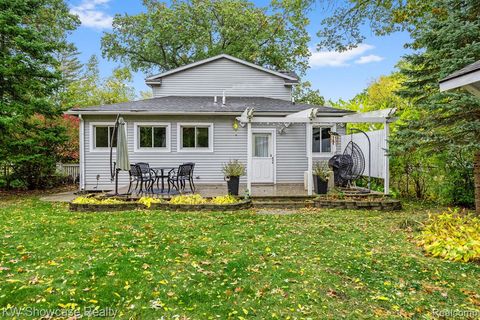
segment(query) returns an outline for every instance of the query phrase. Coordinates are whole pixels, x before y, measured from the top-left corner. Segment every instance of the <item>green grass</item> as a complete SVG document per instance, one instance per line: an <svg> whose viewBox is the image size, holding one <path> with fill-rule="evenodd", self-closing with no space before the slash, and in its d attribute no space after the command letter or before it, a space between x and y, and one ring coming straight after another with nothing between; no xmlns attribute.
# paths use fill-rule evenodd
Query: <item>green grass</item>
<svg viewBox="0 0 480 320"><path fill-rule="evenodd" d="M139 319L171 318L175 315L192 319L259 318L340 318L405 317L428 318L433 310L479 310L480 266L476 264L455 263L425 256L411 239L418 233L416 221L423 221L427 216L427 209L412 205L402 212L344 211L328 210L287 215L258 215L253 212L229 213L182 213L162 212L70 213L65 205L42 202L32 197L20 200L0 201L0 311L8 306L53 309L72 303L78 308L97 306L117 310L117 317Z"/></svg>

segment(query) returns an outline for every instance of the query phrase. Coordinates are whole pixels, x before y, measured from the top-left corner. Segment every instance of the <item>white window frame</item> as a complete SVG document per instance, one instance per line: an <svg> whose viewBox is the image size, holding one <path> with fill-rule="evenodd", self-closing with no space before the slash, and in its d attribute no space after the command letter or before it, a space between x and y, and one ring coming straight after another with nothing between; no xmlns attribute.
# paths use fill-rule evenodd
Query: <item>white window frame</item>
<svg viewBox="0 0 480 320"><path fill-rule="evenodd" d="M167 122L155 122L134 122L134 152L171 152L171 124ZM145 147L141 148L139 142L140 135L139 134L139 127L166 127L166 147L146 148Z"/></svg>
<svg viewBox="0 0 480 320"><path fill-rule="evenodd" d="M329 152L322 152L324 151L317 152L313 152L313 129L316 128L330 128L331 133L332 132L336 132L336 124L321 124L317 125L315 124L311 126L312 134L312 147L311 145L312 151L312 155L314 156L325 155L329 156L334 155L336 151L336 147L335 143L331 143L331 151Z"/></svg>
<svg viewBox="0 0 480 320"><path fill-rule="evenodd" d="M214 150L213 144L214 140L214 123L194 122L182 122L177 124L177 152L191 152L195 153L206 152L213 152ZM197 147L189 148L183 148L182 145L183 144L182 137L182 127L208 127L209 141L209 148L195 148Z"/></svg>
<svg viewBox="0 0 480 320"><path fill-rule="evenodd" d="M112 122L90 122L89 125L89 131L90 135L89 144L89 148L90 152L109 152L110 148L108 147L96 147L95 142L96 144L96 138L95 140L96 133L95 128L98 127L103 127L105 126L112 127L116 126L114 121ZM115 151L117 147L113 147L113 151ZM127 131L127 141L128 139L128 129ZM124 124L127 126L127 123Z"/></svg>

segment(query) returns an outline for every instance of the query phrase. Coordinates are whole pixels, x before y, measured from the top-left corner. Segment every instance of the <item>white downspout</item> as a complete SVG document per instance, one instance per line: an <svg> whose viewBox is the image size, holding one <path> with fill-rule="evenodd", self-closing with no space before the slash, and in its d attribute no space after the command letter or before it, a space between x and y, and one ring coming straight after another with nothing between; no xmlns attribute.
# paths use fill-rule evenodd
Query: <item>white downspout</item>
<svg viewBox="0 0 480 320"><path fill-rule="evenodd" d="M250 121L247 124L247 188L250 195L252 195L252 187L251 183L252 175L252 146L252 125Z"/></svg>
<svg viewBox="0 0 480 320"><path fill-rule="evenodd" d="M384 153L385 151L384 158L384 168L385 172L384 181L384 194L387 195L389 194L389 183L390 179L389 174L389 152L388 147L389 149L389 145L388 143L390 130L388 121L387 119L384 123Z"/></svg>
<svg viewBox="0 0 480 320"><path fill-rule="evenodd" d="M85 137L84 126L84 121L82 116L80 113L79 118L80 118L79 139L79 161L80 180L79 187L80 191L85 189L85 171L84 150Z"/></svg>
<svg viewBox="0 0 480 320"><path fill-rule="evenodd" d="M312 168L313 166L312 145L312 138L313 140L312 133L313 127L311 122L307 122L306 125L306 132L307 130L306 138L306 142L307 146L306 146L308 162L307 186L307 193L309 196L313 195L313 172Z"/></svg>

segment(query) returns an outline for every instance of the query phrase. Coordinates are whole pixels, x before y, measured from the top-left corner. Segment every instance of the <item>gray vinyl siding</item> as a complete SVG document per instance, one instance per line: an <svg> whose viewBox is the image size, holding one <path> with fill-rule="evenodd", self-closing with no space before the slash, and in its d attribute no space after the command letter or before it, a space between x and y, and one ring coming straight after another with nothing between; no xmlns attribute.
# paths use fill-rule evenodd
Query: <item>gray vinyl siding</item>
<svg viewBox="0 0 480 320"><path fill-rule="evenodd" d="M277 129L276 140L276 166L277 164L276 173L277 183L299 183L303 182L304 173L307 169L308 163L306 151L306 124L293 124L284 129L284 133L280 134Z"/></svg>
<svg viewBox="0 0 480 320"><path fill-rule="evenodd" d="M215 61L163 77L161 85L156 86L152 86L154 97L171 96L213 96L217 95L221 100L222 91L225 90L226 96L234 96L267 97L287 100L291 100L291 86L285 86L285 79L280 77L245 65L224 58Z"/></svg>
<svg viewBox="0 0 480 320"><path fill-rule="evenodd" d="M247 137L245 128L240 128L236 133L232 127L234 116L220 116L213 117L199 116L193 117L171 116L167 117L159 116L124 116L127 126L127 136L130 163L146 162L153 166L167 166L176 167L185 162L196 162L195 171L196 183L223 183L222 165L232 159L238 159L246 165L247 154L246 145ZM90 151L91 122L114 122L115 117L90 117L84 116L85 124L85 189L90 190L96 189L97 181L95 176L100 175L98 190L108 190L113 188L113 183L110 182L109 159L109 152ZM170 152L134 152L134 122L153 122L170 123L171 137ZM177 152L177 122L196 122L213 123L214 152ZM120 186L128 185L128 172L121 172L119 182ZM241 183L246 183L246 178L242 177Z"/></svg>
<svg viewBox="0 0 480 320"><path fill-rule="evenodd" d="M147 162L152 166L167 166L176 167L183 162L195 162L195 183L224 183L223 176L221 171L222 165L230 160L238 159L246 165L247 159L247 127L239 127L238 131L233 131L233 124L234 116L218 116L214 117L202 116L124 116L127 126L127 135L130 163L141 162ZM306 142L306 124L292 124L281 134L277 129L276 138L276 183L303 183L304 173L307 169ZM115 185L110 181L109 156L109 151L91 151L91 124L97 122L114 122L115 116L84 116L84 160L85 190L111 190ZM196 122L213 123L214 140L213 152L177 152L177 122ZM134 122L170 123L170 152L134 152ZM128 185L128 172L120 172L119 186ZM272 125L255 124L253 128L272 128ZM314 161L321 160L327 161L330 155L319 157L315 156ZM241 183L246 183L246 176L241 177ZM338 128L339 133L344 133L344 129ZM337 152L340 152L340 144L337 144ZM96 176L99 175L98 186Z"/></svg>

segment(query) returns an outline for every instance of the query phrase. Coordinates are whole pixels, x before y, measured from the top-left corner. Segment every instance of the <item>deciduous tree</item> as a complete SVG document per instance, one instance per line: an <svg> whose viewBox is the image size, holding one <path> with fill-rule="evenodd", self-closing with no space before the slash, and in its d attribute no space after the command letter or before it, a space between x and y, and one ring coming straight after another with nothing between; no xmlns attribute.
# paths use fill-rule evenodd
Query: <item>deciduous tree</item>
<svg viewBox="0 0 480 320"><path fill-rule="evenodd" d="M146 11L136 15L117 15L113 22L113 31L106 33L102 39L102 52L106 57L124 62L133 70L152 72L164 71L219 54L224 53L267 67L296 71L302 74L307 69L309 56L308 43L310 38L305 28L309 21L305 13L308 9L303 1L275 0L267 7L256 7L254 3L242 0L208 0L172 1L170 5L156 0L144 0Z"/></svg>

